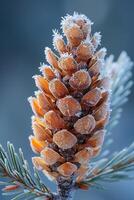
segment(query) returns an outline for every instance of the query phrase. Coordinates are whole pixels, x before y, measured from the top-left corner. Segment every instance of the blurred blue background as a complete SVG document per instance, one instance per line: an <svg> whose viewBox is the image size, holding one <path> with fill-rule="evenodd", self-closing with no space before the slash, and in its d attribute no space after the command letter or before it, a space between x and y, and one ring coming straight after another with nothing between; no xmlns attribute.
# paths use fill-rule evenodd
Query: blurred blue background
<svg viewBox="0 0 134 200"><path fill-rule="evenodd" d="M55 1L49 0L22 0L24 1L16 0L0 0L0 141L5 147L8 140L15 144L15 148L22 147L27 160L31 163L31 157L33 154L29 145L28 137L31 133L31 118L32 113L26 98L33 95L34 90L36 90L32 76L39 73L38 69L40 62L44 62L44 55L43 51L45 46L49 46L52 47L52 29L59 28L60 18L67 13L71 14L75 11L86 14L94 23L93 30L101 31L102 35L102 43L108 50L108 55L112 53L117 57L122 50L126 50L133 61L134 59L134 0L59 0ZM87 192L80 191L76 193L75 200L91 200L89 199L96 200L134 200L134 181L127 181L123 182L105 185L108 190L102 191L91 190ZM114 131L113 136L115 140L114 147L112 144L112 149L118 150L134 141L134 92L132 91L129 102L124 107L124 111L119 125ZM46 179L45 180L47 184L54 189L54 185ZM5 198L0 195L0 199L11 199L9 198Z"/></svg>

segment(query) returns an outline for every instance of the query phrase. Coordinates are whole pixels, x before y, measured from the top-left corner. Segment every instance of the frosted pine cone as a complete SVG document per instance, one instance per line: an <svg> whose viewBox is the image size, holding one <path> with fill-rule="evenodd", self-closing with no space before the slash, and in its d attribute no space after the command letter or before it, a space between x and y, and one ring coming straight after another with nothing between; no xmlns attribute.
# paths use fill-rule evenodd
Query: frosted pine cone
<svg viewBox="0 0 134 200"><path fill-rule="evenodd" d="M32 125L34 136L30 136L30 143L34 152L40 154L32 159L36 168L43 171L44 173L49 179L57 181L61 177L67 180L74 180L78 183L84 179L85 177L90 165L90 160L95 157L100 153L104 138L105 132L105 126L109 117L109 83L108 78L103 76L103 63L106 52L105 47L97 51L97 49L101 39L100 33L91 34L91 21L84 15L80 15L75 12L73 16L67 15L61 22L63 32L66 39L66 43L61 35L55 30L53 41L54 47L58 52L58 56L49 48L45 48L45 53L48 64L41 67L42 76L38 75L34 76L35 82L39 90L40 91L35 92L35 97L28 98L35 116L32 117Z"/></svg>

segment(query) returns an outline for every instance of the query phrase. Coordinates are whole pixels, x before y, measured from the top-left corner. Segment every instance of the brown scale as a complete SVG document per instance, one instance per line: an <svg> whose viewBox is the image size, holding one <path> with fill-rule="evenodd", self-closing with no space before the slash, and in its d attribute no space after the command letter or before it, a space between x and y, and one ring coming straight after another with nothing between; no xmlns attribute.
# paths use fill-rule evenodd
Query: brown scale
<svg viewBox="0 0 134 200"><path fill-rule="evenodd" d="M40 156L32 158L34 164L37 169L42 170L45 175L52 180L56 180L62 183L66 184L71 183L74 178L78 183L85 178L91 159L98 155L100 153L104 138L105 126L108 121L110 111L108 103L109 99L109 85L107 77L101 77L101 72L103 65L105 53L105 49L103 48L97 51L99 43L91 33L91 23L87 18L82 15L78 15L76 19L75 14L70 18L72 19L71 24L67 17L63 20L62 25L63 32L67 40L67 44L63 39L61 35L57 36L55 33L53 42L55 49L59 52L59 57L49 48L45 48L45 54L48 64L41 67L42 76L38 75L34 76L35 82L39 90L35 95L37 97L30 97L29 99L34 115L32 119L32 127L34 135L29 137L31 146L34 152L39 154Z"/></svg>

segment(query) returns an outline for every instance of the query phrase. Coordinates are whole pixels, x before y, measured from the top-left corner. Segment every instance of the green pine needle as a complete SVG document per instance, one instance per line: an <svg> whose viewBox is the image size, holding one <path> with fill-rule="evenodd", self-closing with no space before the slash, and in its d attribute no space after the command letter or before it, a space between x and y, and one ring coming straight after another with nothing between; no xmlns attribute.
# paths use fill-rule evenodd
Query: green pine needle
<svg viewBox="0 0 134 200"><path fill-rule="evenodd" d="M132 179L134 178L131 173L132 172L134 171L134 144L133 142L130 146L124 149L119 152L112 154L114 155L108 158L104 158L100 160L93 163L90 169L86 178L83 182L83 183L93 187L97 186L99 183L101 186L102 182L110 182L122 180L127 179Z"/></svg>
<svg viewBox="0 0 134 200"><path fill-rule="evenodd" d="M7 154L6 152L2 146L0 144L0 178L4 179L5 180L0 182L0 185L6 185L3 189L3 195L11 195L15 196L10 200L16 200L23 199L28 200L43 196L44 197L51 197L51 193L47 187L43 184L36 169L34 169L34 173L32 174L29 169L28 163L27 162L24 158L22 150L20 148L18 155L15 151L13 144L12 144L8 142L7 145Z"/></svg>
<svg viewBox="0 0 134 200"><path fill-rule="evenodd" d="M129 96L131 92L131 88L133 84L133 81L131 80L132 76L132 72L133 64L126 52L122 52L117 60L118 61L114 61L114 56L112 55L107 58L105 62L105 72L104 72L106 76L110 76L111 84L111 89L110 87L111 92L110 103L111 110L110 119L108 124L106 128L107 130L104 146L103 144L103 154L105 150L106 151L108 152L108 149L109 145L113 143L113 139L111 137L113 128L118 124L122 113L122 107L128 100L128 96Z"/></svg>

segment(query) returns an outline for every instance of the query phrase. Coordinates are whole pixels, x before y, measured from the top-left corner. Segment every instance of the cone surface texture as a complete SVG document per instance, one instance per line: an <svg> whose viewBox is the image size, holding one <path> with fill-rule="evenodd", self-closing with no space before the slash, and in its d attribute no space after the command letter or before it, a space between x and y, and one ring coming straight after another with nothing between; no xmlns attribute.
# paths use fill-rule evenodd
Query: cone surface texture
<svg viewBox="0 0 134 200"><path fill-rule="evenodd" d="M103 75L104 59L106 52L105 48L98 49L101 38L100 33L91 33L92 22L84 15L80 15L75 12L73 16L68 15L62 19L61 26L63 32L63 36L56 31L54 31L53 38L53 43L55 52L49 48L45 48L45 55L47 64L42 64L40 70L42 74L34 76L35 82L38 89L35 93L35 97L30 97L29 101L33 111L34 115L32 118L32 122L33 136L30 136L30 144L32 149L37 155L32 159L35 166L38 170L42 170L45 175L51 180L56 181L61 177L68 180L72 179L79 183L86 177L87 172L90 168L90 160L97 156L100 152L103 144L105 133L105 126L108 121L110 111L109 106L109 79Z"/></svg>

